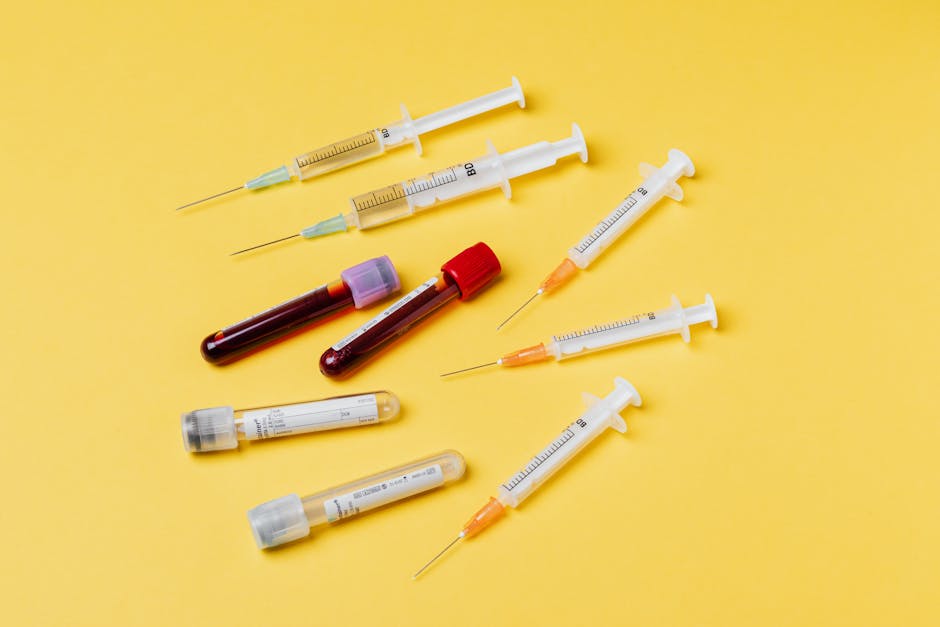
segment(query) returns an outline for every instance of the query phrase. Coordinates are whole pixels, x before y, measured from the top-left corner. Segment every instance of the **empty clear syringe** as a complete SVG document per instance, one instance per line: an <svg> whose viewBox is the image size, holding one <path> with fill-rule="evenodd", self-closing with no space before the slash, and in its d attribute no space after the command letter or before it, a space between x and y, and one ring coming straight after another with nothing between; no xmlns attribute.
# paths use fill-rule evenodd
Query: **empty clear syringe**
<svg viewBox="0 0 940 627"><path fill-rule="evenodd" d="M685 342L690 342L690 325L708 322L717 329L717 312L711 295L706 294L704 303L684 308L674 294L671 298L672 306L663 310L637 313L627 318L551 337L549 341L508 353L495 361L443 374L447 376L490 366L516 367L551 359L560 360L586 354L654 337L679 333Z"/></svg>
<svg viewBox="0 0 940 627"><path fill-rule="evenodd" d="M350 199L350 210L306 228L295 234L232 253L235 255L288 239L301 237L309 239L354 228L367 229L405 218L451 200L500 186L507 198L511 197L510 179L555 165L563 157L578 154L583 162L588 161L587 149L583 135L577 124L572 124L572 136L553 142L544 141L501 154L488 142L489 154L447 168L358 195Z"/></svg>
<svg viewBox="0 0 940 627"><path fill-rule="evenodd" d="M611 428L625 434L627 426L620 414L628 405L640 406L642 400L634 387L626 380L618 377L615 381L615 389L602 400L586 392L583 396L588 407L587 411L570 424L551 442L531 459L515 474L499 486L496 497L489 500L464 526L456 538L417 572L414 577L419 575L438 558L461 539L473 537L502 517L506 507L517 507L607 428Z"/></svg>
<svg viewBox="0 0 940 627"><path fill-rule="evenodd" d="M567 256L538 287L537 291L496 328L501 328L538 296L552 291L571 279L579 269L585 269L606 249L664 196L680 202L683 198L683 191L676 182L681 176L692 177L695 171L692 161L681 151L673 149L668 152L668 161L660 169L645 162L640 164L639 171L644 180L641 186L628 195L623 201L574 246L568 250Z"/></svg>
<svg viewBox="0 0 940 627"><path fill-rule="evenodd" d="M311 528L342 521L357 515L448 484L461 478L465 471L465 461L461 454L452 449L346 483L303 497L293 494L269 501L249 510L248 517L258 548L270 548L309 536Z"/></svg>
<svg viewBox="0 0 940 627"><path fill-rule="evenodd" d="M397 121L324 146L297 156L285 165L260 175L237 187L179 207L181 209L243 189L256 190L293 179L304 180L381 155L390 148L412 144L420 156L422 149L420 135L516 102L521 108L525 107L524 95L518 80L513 76L511 86L449 108L413 120L404 104L401 105L401 119Z"/></svg>

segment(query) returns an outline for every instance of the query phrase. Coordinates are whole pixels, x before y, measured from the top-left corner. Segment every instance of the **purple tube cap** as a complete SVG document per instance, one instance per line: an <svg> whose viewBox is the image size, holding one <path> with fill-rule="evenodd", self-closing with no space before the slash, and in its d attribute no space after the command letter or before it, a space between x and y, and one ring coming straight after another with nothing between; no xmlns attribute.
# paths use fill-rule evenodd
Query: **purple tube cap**
<svg viewBox="0 0 940 627"><path fill-rule="evenodd" d="M341 274L341 278L351 291L356 309L360 309L372 304L399 290L401 285L397 272L388 256L382 256L361 263L344 270Z"/></svg>

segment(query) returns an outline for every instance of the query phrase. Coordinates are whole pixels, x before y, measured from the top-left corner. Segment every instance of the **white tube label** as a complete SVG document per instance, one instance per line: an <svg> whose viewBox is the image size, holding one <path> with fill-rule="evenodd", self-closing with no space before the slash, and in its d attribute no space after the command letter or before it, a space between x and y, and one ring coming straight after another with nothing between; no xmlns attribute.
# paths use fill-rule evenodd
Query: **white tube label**
<svg viewBox="0 0 940 627"><path fill-rule="evenodd" d="M438 277L434 276L429 279L383 311L374 318L357 329L332 346L333 351L339 351L408 303L421 293L433 286L437 283Z"/></svg>
<svg viewBox="0 0 940 627"><path fill-rule="evenodd" d="M328 522L335 522L442 485L445 481L440 464L434 464L404 475L397 476L388 480L324 501L324 508Z"/></svg>
<svg viewBox="0 0 940 627"><path fill-rule="evenodd" d="M378 421L378 408L375 393L355 396L301 403L277 407L245 411L242 415L247 440L259 440L288 435L340 428L374 423Z"/></svg>

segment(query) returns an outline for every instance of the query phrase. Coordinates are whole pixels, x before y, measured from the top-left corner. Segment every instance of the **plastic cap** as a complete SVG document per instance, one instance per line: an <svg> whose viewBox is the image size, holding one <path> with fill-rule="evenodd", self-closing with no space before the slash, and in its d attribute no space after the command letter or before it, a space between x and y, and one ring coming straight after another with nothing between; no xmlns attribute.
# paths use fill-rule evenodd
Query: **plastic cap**
<svg viewBox="0 0 940 627"><path fill-rule="evenodd" d="M338 232L345 232L348 228L343 213L319 222L316 224L302 229L300 233L302 237L310 239Z"/></svg>
<svg viewBox="0 0 940 627"><path fill-rule="evenodd" d="M445 263L441 268L442 272L450 276L459 288L460 294L460 300L467 300L491 282L501 271L500 262L490 247L482 242L480 242L463 251Z"/></svg>
<svg viewBox="0 0 940 627"><path fill-rule="evenodd" d="M249 189L259 189L283 182L291 181L291 174L286 166L282 166L271 171L265 173L246 182L245 187Z"/></svg>
<svg viewBox="0 0 940 627"><path fill-rule="evenodd" d="M181 425L184 447L187 452L204 452L234 449L238 447L237 433L234 421L234 411L232 407L217 407L195 410L181 415Z"/></svg>
<svg viewBox="0 0 940 627"><path fill-rule="evenodd" d="M345 270L341 274L342 279L350 289L356 309L360 309L374 303L399 290L401 286L400 280L394 267L388 256L383 256L360 263Z"/></svg>
<svg viewBox="0 0 940 627"><path fill-rule="evenodd" d="M303 503L298 495L292 494L262 504L248 511L247 514L257 546L262 549L278 546L308 536L310 532L310 526L304 510Z"/></svg>

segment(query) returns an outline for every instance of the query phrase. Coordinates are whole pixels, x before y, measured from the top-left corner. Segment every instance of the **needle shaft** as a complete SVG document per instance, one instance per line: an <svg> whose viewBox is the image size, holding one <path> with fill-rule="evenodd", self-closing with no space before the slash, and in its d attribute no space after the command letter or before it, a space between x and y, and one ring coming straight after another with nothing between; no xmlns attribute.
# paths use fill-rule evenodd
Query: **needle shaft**
<svg viewBox="0 0 940 627"><path fill-rule="evenodd" d="M244 186L238 186L238 187L216 194L207 197L181 206L176 209L178 211L192 206L198 204L229 194L244 188Z"/></svg>
<svg viewBox="0 0 940 627"><path fill-rule="evenodd" d="M501 324L497 326L496 330L498 331L529 304L538 296L542 293L541 289L535 293L527 300L505 320Z"/></svg>
<svg viewBox="0 0 940 627"><path fill-rule="evenodd" d="M412 578L415 579L439 558L460 540L464 535L461 533L437 554L423 566L414 574Z"/></svg>
<svg viewBox="0 0 940 627"><path fill-rule="evenodd" d="M446 373L440 375L441 377L445 377L485 367L497 365L499 363L494 361L487 363Z"/></svg>
<svg viewBox="0 0 940 627"><path fill-rule="evenodd" d="M267 246L273 244L291 239L296 237L300 237L300 234L294 234L289 236L274 240L231 253L230 256L234 256L253 250Z"/></svg>

